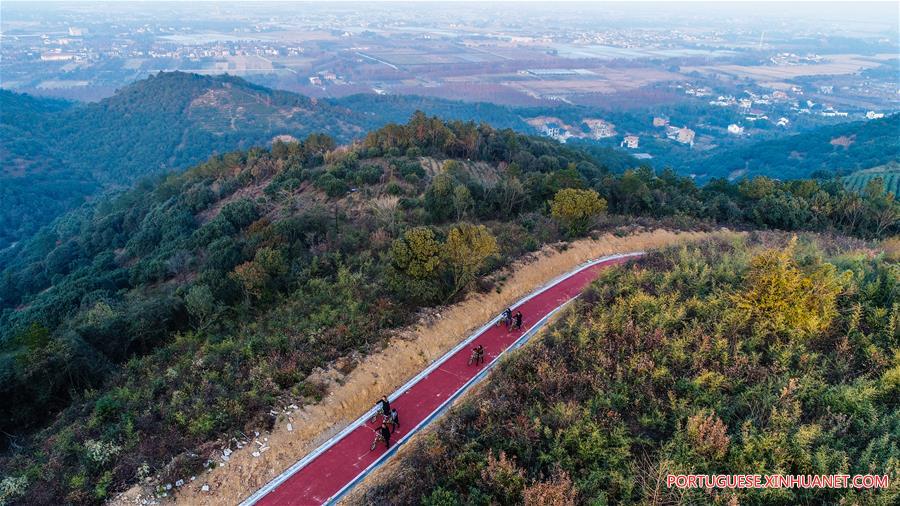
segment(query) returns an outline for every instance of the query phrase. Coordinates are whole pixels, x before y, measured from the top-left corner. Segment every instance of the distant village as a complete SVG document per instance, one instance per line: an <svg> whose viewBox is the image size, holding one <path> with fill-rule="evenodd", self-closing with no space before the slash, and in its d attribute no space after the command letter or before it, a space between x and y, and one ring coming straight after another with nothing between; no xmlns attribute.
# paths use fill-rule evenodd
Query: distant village
<svg viewBox="0 0 900 506"><path fill-rule="evenodd" d="M792 124L792 117L802 115L818 116L822 118L847 118L850 113L840 110L825 100L813 97L826 97L834 92L833 86L818 86L809 93L809 99L802 86L792 85L783 90L775 90L764 93L747 89L739 96L715 93L710 87L681 84L675 86L687 95L704 100L708 105L731 110L741 117L741 121L731 123L725 128L707 126L704 131L719 129L719 136L745 137L750 135L764 122L777 128L788 129ZM570 139L619 140L618 146L631 151L642 150L642 136L663 139L693 148L699 137L695 129L687 125L670 124L670 118L661 115L654 118L646 131L617 133L615 123L599 118L585 118L577 125L568 124L556 117L540 116L525 120L541 134L563 143ZM820 57L813 55L802 57L788 53L783 53L773 58L773 63L788 65L819 61ZM869 120L883 118L884 112L870 110L865 112L864 117ZM649 153L634 152L636 158L653 158Z"/></svg>

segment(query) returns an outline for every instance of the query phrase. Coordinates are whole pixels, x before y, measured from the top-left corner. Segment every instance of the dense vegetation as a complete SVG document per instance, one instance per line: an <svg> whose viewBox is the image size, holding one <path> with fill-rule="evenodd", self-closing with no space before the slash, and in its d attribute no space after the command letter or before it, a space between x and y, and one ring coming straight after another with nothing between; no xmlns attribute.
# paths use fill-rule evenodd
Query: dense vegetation
<svg viewBox="0 0 900 506"><path fill-rule="evenodd" d="M4 161L0 182L4 205L0 211L0 250L12 242L27 236L84 198L106 188L127 186L145 176L188 167L216 154L268 143L276 134L302 136L319 130L346 139L363 130L352 124L352 115L349 111L325 104L319 104L299 95L266 89L229 76L210 77L174 72L151 77L122 89L114 96L97 103L55 106L55 101L36 99L4 90L0 91L0 122L4 135L0 136L0 148Z"/></svg>
<svg viewBox="0 0 900 506"><path fill-rule="evenodd" d="M791 229L836 230L868 238L898 233L900 208L891 193L849 193L838 180L778 182L761 177L735 185L722 180L701 188L669 171L658 174L647 168L616 175L608 171L603 160L553 142L473 123L443 121L418 113L405 125L391 124L344 148L325 135L216 157L184 173L168 175L70 213L0 260L0 396L0 424L6 448L0 463L14 493L40 503L93 503L145 476L182 476L199 468L210 448L202 444L235 430L265 427L273 404L316 400L321 388L307 379L311 371L341 358L376 349L388 329L407 323L418 307L456 300L479 283L477 276L543 244L578 235L596 227L604 210L614 214L605 223L628 222L644 216L679 228L720 224Z"/></svg>
<svg viewBox="0 0 900 506"><path fill-rule="evenodd" d="M529 128L514 111L502 106L416 97L359 95L336 100L315 100L294 93L268 89L232 76L205 76L180 72L160 73L126 87L99 103L76 104L0 90L0 199L0 250L33 233L59 215L104 189L127 187L143 177L189 167L215 154L266 145L278 134L301 138L313 132L327 133L340 142L347 142L389 122L403 121L419 109L450 119L460 118L489 122L497 127Z"/></svg>
<svg viewBox="0 0 900 506"><path fill-rule="evenodd" d="M327 100L331 104L371 119L365 126L369 130L393 122L405 122L415 111L423 111L446 120L461 120L487 123L496 128L510 128L521 132L530 130L529 125L522 120L522 113L515 108L496 104L480 102L469 102L414 95L382 95L359 94Z"/></svg>
<svg viewBox="0 0 900 506"><path fill-rule="evenodd" d="M39 503L93 503L147 475L178 476L201 467L202 444L228 431L266 427L272 404L315 400L321 387L305 380L312 370L336 359L376 349L389 328L407 323L420 305L455 300L472 287L478 274L562 234L543 210L545 200L567 184L585 184L576 171L561 169L577 162L589 173L603 173L584 156L553 143L468 124L452 124L416 117L448 133L446 149L466 151L472 160L520 160L519 176L528 181L527 189L515 178L487 188L481 181L492 174L473 170L475 162L449 161L432 177L413 153L441 155L441 149L422 138L401 155L390 137L393 127L372 134L365 144L338 150L330 138L317 135L303 141L220 156L182 174L174 174L69 214L25 244L0 275L0 398L0 423L7 448L0 462L14 495ZM485 165L497 180L499 167Z"/></svg>
<svg viewBox="0 0 900 506"><path fill-rule="evenodd" d="M871 168L900 159L900 113L885 118L863 122L853 122L821 127L803 133L765 141L724 151L697 162L691 168L692 172L710 177L749 177L761 175L783 179L789 179L809 177L818 171L843 175L853 171Z"/></svg>
<svg viewBox="0 0 900 506"><path fill-rule="evenodd" d="M97 184L91 175L71 173L57 170L64 165L62 160L66 155L61 148L47 142L44 132L51 130L50 119L66 112L70 104L56 100L39 99L0 90L0 169L0 250L6 248L10 242L25 237L65 211L77 206L88 195L96 191Z"/></svg>
<svg viewBox="0 0 900 506"><path fill-rule="evenodd" d="M646 167L617 176L605 176L596 188L610 203L610 210L618 214L647 215L656 217L673 216L689 216L712 220L718 223L769 229L834 231L853 236L868 238L882 238L896 234L900 228L900 204L893 193L885 192L880 179L873 180L862 193L847 191L840 179L818 180L811 179L780 181L760 176L731 183L723 179L716 179L699 188L690 178L682 178L667 170L657 175Z"/></svg>
<svg viewBox="0 0 900 506"><path fill-rule="evenodd" d="M504 362L489 383L451 412L393 468L391 474L367 492L366 503L451 505L456 504L896 504L900 498L900 353L900 264L848 240L805 236L799 241L768 233L734 241L717 240L653 253L626 266L605 271L549 332ZM889 474L891 487L883 490L822 489L716 490L666 488L668 474L722 474Z"/></svg>
<svg viewBox="0 0 900 506"><path fill-rule="evenodd" d="M563 105L551 108L518 108L423 97L359 95L331 100L316 100L288 92L268 89L232 76L205 76L171 71L131 84L99 103L76 104L0 91L0 202L0 251L29 236L58 216L105 190L127 188L143 177L184 169L215 155L254 146L266 146L279 134L301 138L313 132L327 133L343 144L387 123L403 121L418 109L444 118L481 122L522 132L534 131L522 118L551 114L577 125L585 117L601 116L615 123L621 131L644 132L655 114L667 114L678 124L704 123L714 130L724 128L729 118L709 115L710 108L692 103L632 112ZM679 172L698 174L702 181L733 174L762 175L782 179L808 176L817 169L848 172L897 159L897 117L864 124L856 123L826 127L798 136L731 149L743 140L721 138L714 157L662 139L643 136L642 144L655 154L658 166L671 165ZM621 172L639 164L630 155L593 141L577 141L576 145L605 160L610 171ZM844 136L853 141L849 148L830 145L831 139Z"/></svg>

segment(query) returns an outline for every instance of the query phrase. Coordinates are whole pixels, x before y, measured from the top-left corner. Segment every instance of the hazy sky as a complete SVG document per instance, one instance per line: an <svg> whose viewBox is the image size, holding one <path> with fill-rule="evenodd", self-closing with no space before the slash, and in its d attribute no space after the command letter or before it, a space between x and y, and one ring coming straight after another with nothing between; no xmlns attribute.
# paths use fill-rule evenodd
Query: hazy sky
<svg viewBox="0 0 900 506"><path fill-rule="evenodd" d="M723 2L670 0L635 0L612 2L599 2L587 0L570 0L564 3L559 3L536 0L524 0L528 5L543 8L558 8L562 11L583 8L596 12L608 7L615 10L631 12L644 18L659 15L659 24L664 25L668 15L691 16L714 19L718 17L736 19L796 19L806 25L820 20L833 27L847 23L846 28L856 31L866 31L866 24L871 23L871 28L878 31L888 29L900 33L900 1L830 2L799 0L789 2L779 1L733 1ZM142 0L108 0L104 2L88 2L81 0L28 0L27 2L3 1L6 6L15 5L15 10L53 10L53 3L75 4L132 3L149 7L152 3L162 7L181 5L187 6L197 2L214 2L224 4L247 3L269 4L276 3L289 3L327 10L329 4L341 4L345 8L354 3L359 4L361 9L372 2L401 4L408 3L423 5L434 4L436 10L452 9L453 2L437 0L421 0L414 2L397 2L389 0L367 0L363 2L351 0L320 0L313 2L295 2L291 0L269 0L261 2L253 0L192 0L188 2L158 2ZM523 0L495 0L489 3L476 0L459 0L484 4L493 3L523 3Z"/></svg>
<svg viewBox="0 0 900 506"><path fill-rule="evenodd" d="M644 5L659 4L668 8L712 9L762 14L767 10L780 11L787 9L814 16L823 11L853 15L862 12L868 15L883 15L887 13L900 13L900 2L893 0L879 0L859 2L846 1L796 0L789 1L771 0L736 0L720 1L698 0L620 0L612 2L589 0L565 0L566 3L594 4L598 5L611 4L640 4ZM50 4L55 3L177 3L215 2L220 3L305 3L315 5L334 3L438 3L449 4L461 2L496 3L539 3L550 4L559 3L545 0L492 0L488 2L481 0L417 0L410 2L399 2L395 0L330 0L318 0L311 2L299 2L295 0L230 0L226 1L216 0L179 0L160 2L153 0L104 0L100 2L81 0L13 0L2 3Z"/></svg>

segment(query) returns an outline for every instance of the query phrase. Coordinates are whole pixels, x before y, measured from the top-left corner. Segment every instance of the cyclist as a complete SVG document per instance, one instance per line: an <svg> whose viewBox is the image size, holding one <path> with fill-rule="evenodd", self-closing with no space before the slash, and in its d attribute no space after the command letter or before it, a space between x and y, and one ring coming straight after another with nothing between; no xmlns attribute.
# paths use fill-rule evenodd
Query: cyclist
<svg viewBox="0 0 900 506"><path fill-rule="evenodd" d="M389 418L391 414L391 408L387 396L383 396L380 400L376 402L376 405L380 404L380 408L382 413L385 418Z"/></svg>
<svg viewBox="0 0 900 506"><path fill-rule="evenodd" d="M386 449L389 448L391 432L388 428L386 423L382 422L381 426L379 429L381 436L385 443Z"/></svg>
<svg viewBox="0 0 900 506"><path fill-rule="evenodd" d="M482 363L484 362L484 346L480 344L473 349L473 353L474 359L475 364Z"/></svg>

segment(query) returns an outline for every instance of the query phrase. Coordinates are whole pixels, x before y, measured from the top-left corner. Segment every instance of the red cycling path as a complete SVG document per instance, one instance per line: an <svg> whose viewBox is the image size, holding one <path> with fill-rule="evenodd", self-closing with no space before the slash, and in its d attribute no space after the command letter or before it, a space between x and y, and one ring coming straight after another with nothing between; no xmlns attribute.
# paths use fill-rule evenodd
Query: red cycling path
<svg viewBox="0 0 900 506"><path fill-rule="evenodd" d="M374 451L370 451L376 425L371 422L374 408L245 500L241 505L316 505L335 501L396 452L398 448L420 429L435 419L457 398L476 382L483 378L503 353L521 345L556 312L580 294L604 267L625 262L641 252L602 258L588 263L550 282L512 307L513 311L521 311L523 315L523 329L508 331L504 325L496 325L497 317L435 362L388 398L399 414L400 426L392 436L390 449L380 442ZM471 349L480 344L485 347L485 364L468 365Z"/></svg>

